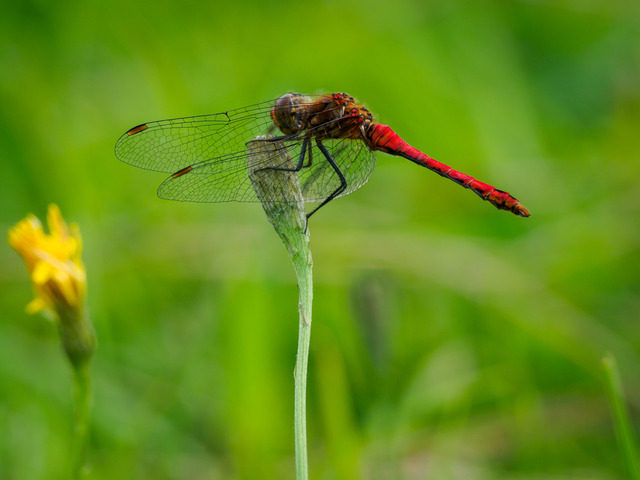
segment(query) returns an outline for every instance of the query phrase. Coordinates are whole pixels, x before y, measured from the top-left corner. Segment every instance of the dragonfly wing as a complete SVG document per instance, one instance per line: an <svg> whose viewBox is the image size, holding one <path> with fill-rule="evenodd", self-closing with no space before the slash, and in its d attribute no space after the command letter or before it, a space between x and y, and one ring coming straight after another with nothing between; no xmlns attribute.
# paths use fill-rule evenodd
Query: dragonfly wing
<svg viewBox="0 0 640 480"><path fill-rule="evenodd" d="M349 194L366 184L372 175L376 165L376 153L370 150L363 141L351 139L327 139L322 142L332 156L345 178L347 186L340 196ZM313 163L310 167L302 169L299 175L302 192L306 202L314 202L323 201L341 185L338 175L319 149L315 145L312 151Z"/></svg>
<svg viewBox="0 0 640 480"><path fill-rule="evenodd" d="M248 166L248 148L246 144L241 152L217 157L183 169L166 179L160 186L158 190L158 196L165 199L183 201L206 203L213 203L230 201L249 202L258 201L250 180ZM294 164L292 158L291 153L300 152L302 140L298 138L285 142L280 141L271 143L270 148L260 149L269 153L253 159L251 165L252 171L267 170L271 167L282 168L292 168ZM269 139L255 141L270 143Z"/></svg>
<svg viewBox="0 0 640 480"><path fill-rule="evenodd" d="M211 158L224 156L245 150L245 142L256 136L266 134L273 129L273 122L270 116L270 111L273 101L258 104L221 113L150 122L134 127L120 137L115 148L116 157L124 162L143 169L171 173Z"/></svg>
<svg viewBox="0 0 640 480"><path fill-rule="evenodd" d="M256 201L247 168L247 143L258 136L279 134L270 113L275 101L268 101L259 104L221 113L151 122L134 127L121 136L115 147L115 155L122 161L140 168L173 174L159 186L158 195L162 198L181 201L203 202ZM273 150L259 160L266 167L292 167L281 163L283 158L290 158L294 165L299 164L304 135L312 147L306 150L302 169L297 173L305 200L309 202L323 201L340 186L339 177L316 145L315 133L324 133L325 124L304 131L296 136L279 137L278 148L286 148L288 156ZM359 188L367 182L375 166L375 155L362 140L342 139L324 139L324 143L347 180L347 189L340 194L345 195ZM318 98L309 96L309 106Z"/></svg>

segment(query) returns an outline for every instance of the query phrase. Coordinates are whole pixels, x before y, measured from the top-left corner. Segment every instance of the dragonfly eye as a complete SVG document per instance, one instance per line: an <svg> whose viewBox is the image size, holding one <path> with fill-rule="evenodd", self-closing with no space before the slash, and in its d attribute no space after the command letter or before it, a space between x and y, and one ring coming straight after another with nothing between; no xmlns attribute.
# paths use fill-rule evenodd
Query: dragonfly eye
<svg viewBox="0 0 640 480"><path fill-rule="evenodd" d="M271 115L273 120L276 125L285 135L296 134L303 128L304 120L304 112L299 105L302 97L300 94L287 94L276 100L274 106L271 111Z"/></svg>

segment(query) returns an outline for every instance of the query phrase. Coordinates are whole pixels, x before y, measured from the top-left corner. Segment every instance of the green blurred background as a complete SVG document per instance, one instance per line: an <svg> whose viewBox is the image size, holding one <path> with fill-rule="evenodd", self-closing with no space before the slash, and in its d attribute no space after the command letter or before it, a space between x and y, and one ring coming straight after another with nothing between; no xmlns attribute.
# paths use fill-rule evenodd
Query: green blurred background
<svg viewBox="0 0 640 480"><path fill-rule="evenodd" d="M95 395L91 454L92 479L293 479L293 369L297 338L297 291L291 263L258 204L184 204L159 200L154 193L165 175L142 171L118 162L112 152L117 138L130 127L146 121L222 111L278 97L285 92L349 92L418 149L460 170L513 193L533 214L528 220L499 211L464 189L402 159L379 154L377 171L366 187L323 208L310 222L315 269L315 297L309 381L309 444L312 479L610 479L627 477L603 387L601 358L612 351L619 363L632 415L637 421L640 407L640 272L640 164L640 9L637 2L576 0L507 2L499 0L260 2L9 1L0 8L0 222L3 232L31 211L43 219L50 201L59 204L66 219L79 222L84 238L91 314L100 341L93 367ZM0 479L65 479L71 431L71 380L54 325L23 311L32 295L20 258L5 244L0 253Z"/></svg>

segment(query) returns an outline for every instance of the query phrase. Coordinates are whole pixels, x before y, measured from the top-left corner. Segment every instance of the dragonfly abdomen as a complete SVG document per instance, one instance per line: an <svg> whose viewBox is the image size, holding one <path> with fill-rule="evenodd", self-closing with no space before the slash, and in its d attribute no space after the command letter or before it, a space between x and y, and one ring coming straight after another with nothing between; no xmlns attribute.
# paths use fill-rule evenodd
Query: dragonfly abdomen
<svg viewBox="0 0 640 480"><path fill-rule="evenodd" d="M483 199L488 201L500 210L506 210L524 217L530 216L528 210L520 204L518 200L507 192L498 189L488 184L481 182L470 176L462 173L432 158L411 146L388 126L377 124L370 124L366 131L366 135L370 148L394 155L401 156L429 169L442 176L449 179L462 186L471 190Z"/></svg>

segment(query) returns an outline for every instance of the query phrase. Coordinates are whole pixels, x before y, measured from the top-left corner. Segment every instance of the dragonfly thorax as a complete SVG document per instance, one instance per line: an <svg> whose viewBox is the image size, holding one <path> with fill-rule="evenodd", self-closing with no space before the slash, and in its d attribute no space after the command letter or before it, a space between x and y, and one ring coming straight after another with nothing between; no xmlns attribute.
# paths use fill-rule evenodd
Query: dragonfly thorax
<svg viewBox="0 0 640 480"><path fill-rule="evenodd" d="M343 93L336 93L319 97L310 97L295 93L284 95L276 100L271 110L271 116L276 126L286 135L296 135L305 130L309 130L312 135L320 139L325 138L360 138L360 132L373 121L369 111L356 103L353 97Z"/></svg>

